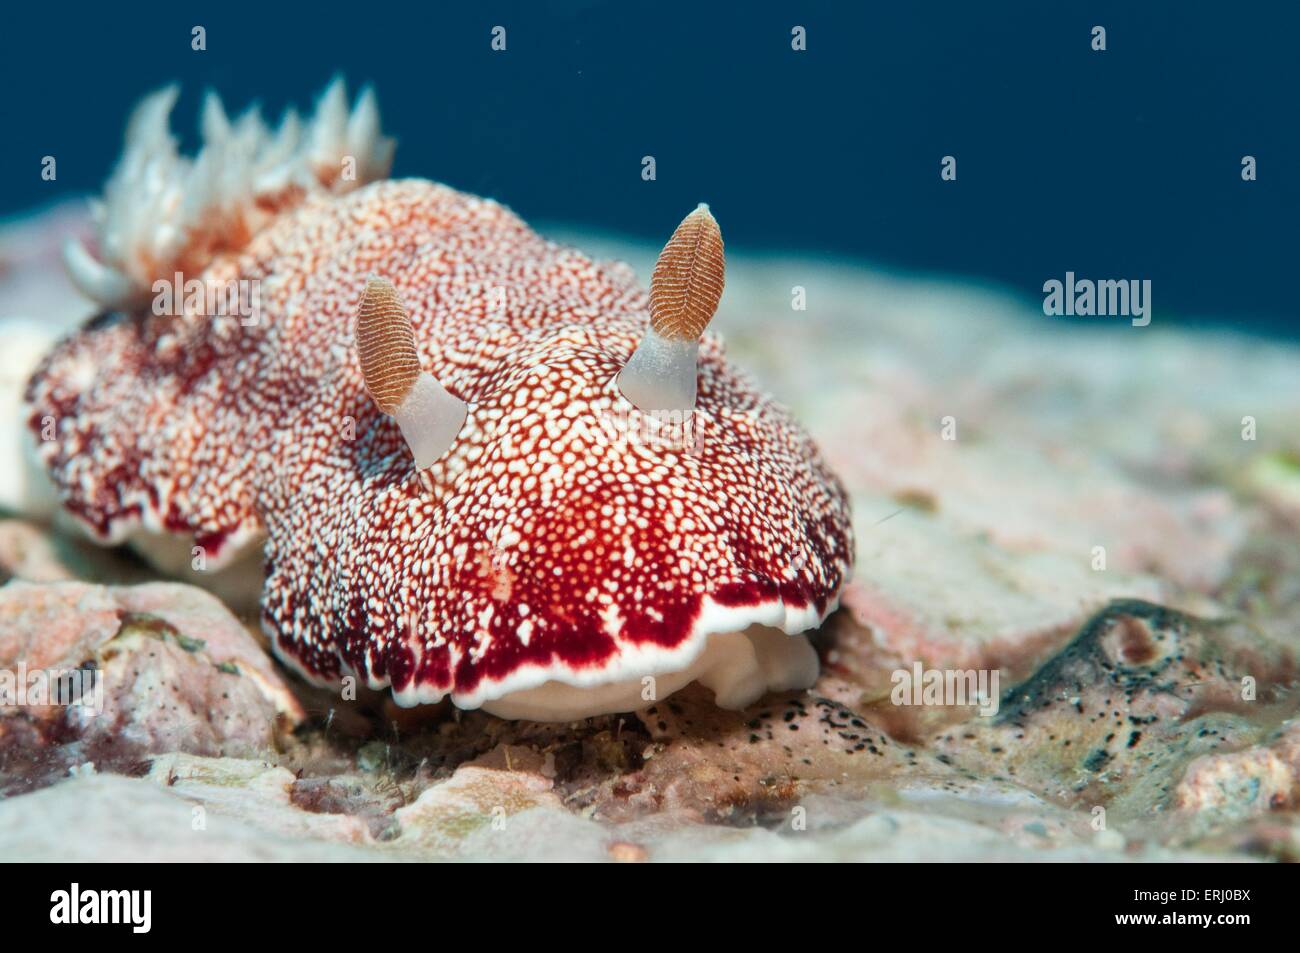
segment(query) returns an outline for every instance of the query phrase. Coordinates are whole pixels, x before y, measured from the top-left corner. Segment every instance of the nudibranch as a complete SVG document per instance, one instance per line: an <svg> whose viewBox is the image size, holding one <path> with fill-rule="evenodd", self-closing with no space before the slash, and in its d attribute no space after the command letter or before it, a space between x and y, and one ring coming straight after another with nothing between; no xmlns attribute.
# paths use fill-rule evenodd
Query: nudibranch
<svg viewBox="0 0 1300 953"><path fill-rule="evenodd" d="M721 707L742 708L768 691L810 687L819 669L806 633L833 610L851 567L853 548L847 495L810 438L786 412L726 360L720 338L705 329L723 293L723 246L717 224L705 206L687 216L660 257L648 296L623 265L600 263L538 236L504 206L424 180L389 180L393 143L381 134L374 98L365 92L352 110L335 83L307 122L291 115L272 132L254 112L232 122L213 96L204 107L201 152L180 157L168 129L172 90L146 98L130 122L125 151L98 210L98 247L68 250L70 274L103 311L48 354L28 385L29 423L62 502L100 541L119 542L136 532L183 534L215 569L252 545L264 546L263 625L279 658L315 683L337 684L348 676L409 706L444 699L506 717L556 721L643 708L694 681L708 687ZM160 306L159 289L175 283L172 307ZM182 288L238 290L229 295L196 294Z"/></svg>

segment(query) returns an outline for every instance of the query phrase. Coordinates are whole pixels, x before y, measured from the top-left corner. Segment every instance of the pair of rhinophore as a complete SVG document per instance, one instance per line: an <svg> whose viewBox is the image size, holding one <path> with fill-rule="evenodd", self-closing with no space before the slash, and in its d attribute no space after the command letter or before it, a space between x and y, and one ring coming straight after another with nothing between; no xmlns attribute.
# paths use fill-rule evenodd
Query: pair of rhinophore
<svg viewBox="0 0 1300 953"><path fill-rule="evenodd" d="M661 253L654 268L650 290L651 325L617 378L617 387L642 412L691 411L695 407L698 348L704 330L717 309L724 285L724 252L720 228L703 203L682 221ZM410 319L392 282L372 274L363 295L356 323L356 346L366 388L379 410L395 418L420 470L430 465L448 450L466 421L468 407L421 367Z"/></svg>

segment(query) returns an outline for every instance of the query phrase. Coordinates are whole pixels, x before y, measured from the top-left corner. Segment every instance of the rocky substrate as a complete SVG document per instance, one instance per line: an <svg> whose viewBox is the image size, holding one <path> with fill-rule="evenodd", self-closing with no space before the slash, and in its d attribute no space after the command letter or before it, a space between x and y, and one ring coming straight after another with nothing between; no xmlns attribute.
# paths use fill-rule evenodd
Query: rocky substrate
<svg viewBox="0 0 1300 953"><path fill-rule="evenodd" d="M98 551L72 536L45 505L12 506L0 539L0 668L99 673L99 706L0 705L0 854L11 859L597 859L1294 860L1300 858L1300 385L1300 353L1279 343L1160 329L1105 330L1057 325L1002 295L805 261L754 262L733 254L719 323L733 352L807 423L853 495L859 566L839 609L815 636L823 674L811 691L769 696L743 713L717 710L708 691L693 686L642 712L559 726L507 721L442 705L404 711L377 694L350 701L297 682L267 656L251 595L239 579L198 580L216 593L170 580L126 551ZM899 674L921 671L987 677L986 693L963 699L898 696ZM806 287L809 310L791 313L789 288ZM21 310L0 280L0 317ZM43 298L27 265L22 300ZM641 249L609 249L643 266Z"/></svg>
<svg viewBox="0 0 1300 953"><path fill-rule="evenodd" d="M444 707L405 712L375 695L348 706L320 692L295 700L244 628L201 590L170 583L116 589L79 583L11 584L0 590L0 648L11 658L21 626L46 633L32 660L98 665L111 689L99 715L72 717L69 709L6 709L0 724L0 767L8 796L0 802L0 841L13 858L321 859L573 858L623 860L701 858L1194 859L1205 855L1295 859L1300 851L1295 799L1300 779L1300 722L1294 719L1295 658L1282 647L1265 646L1239 622L1207 622L1143 601L1116 601L1093 615L988 717L951 707L902 710L831 667L812 691L768 697L746 712L721 712L704 689L690 688L643 712L562 726L512 722ZM1265 687L1252 702L1240 699L1244 672ZM862 636L849 618L839 618L832 641Z"/></svg>

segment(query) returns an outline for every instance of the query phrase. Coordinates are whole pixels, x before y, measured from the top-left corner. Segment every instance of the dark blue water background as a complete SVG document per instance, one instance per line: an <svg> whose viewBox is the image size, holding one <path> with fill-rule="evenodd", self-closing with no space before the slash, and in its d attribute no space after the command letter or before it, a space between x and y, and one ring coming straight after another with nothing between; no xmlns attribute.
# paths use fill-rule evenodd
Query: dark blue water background
<svg viewBox="0 0 1300 953"><path fill-rule="evenodd" d="M823 252L908 269L959 273L1000 282L1034 299L1051 277L1148 278L1159 322L1214 321L1264 333L1300 335L1295 259L1300 189L1298 5L1293 3L672 3L364 4L177 4L7 5L0 37L5 143L0 152L0 215L99 187L119 152L126 112L141 95L173 79L184 84L174 123L192 147L202 90L218 89L232 112L257 99L273 117L289 104L308 105L333 73L377 86L387 129L399 137L395 174L425 176L500 199L531 220L558 221L661 240L696 201L710 201L732 247ZM1259 181L1242 182L1239 163L1246 154L1257 157ZM42 155L58 157L58 180L48 184L39 175ZM943 155L958 159L957 182L939 180ZM1106 26L1108 51L1090 50L1090 29ZM507 27L507 53L490 50L490 30ZM790 29L807 27L808 51L792 52ZM207 29L207 51L189 48L194 24ZM656 156L657 181L641 180L643 155Z"/></svg>

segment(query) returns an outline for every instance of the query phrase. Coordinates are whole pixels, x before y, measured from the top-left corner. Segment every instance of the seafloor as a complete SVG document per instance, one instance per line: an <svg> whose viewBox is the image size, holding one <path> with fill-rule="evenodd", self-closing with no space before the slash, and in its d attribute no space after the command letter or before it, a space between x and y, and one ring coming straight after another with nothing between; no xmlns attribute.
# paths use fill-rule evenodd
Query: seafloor
<svg viewBox="0 0 1300 953"><path fill-rule="evenodd" d="M718 328L733 354L804 420L854 496L858 569L840 608L817 636L824 672L812 691L769 697L743 713L717 711L706 691L693 687L644 712L562 726L515 723L443 706L406 712L375 695L350 704L297 683L262 653L248 566L199 581L216 594L165 577L128 551L103 552L78 539L14 462L0 484L11 511L0 526L0 670L97 666L108 689L104 714L90 720L58 708L0 707L0 856L7 859L398 860L450 859L1293 860L1300 857L1300 428L1300 349L1231 333L1176 331L1168 314L1139 329L1116 317L1069 325L999 291L799 257L756 257L732 249ZM0 360L0 440L17 447L21 381L43 335L86 314L57 269L57 239L84 226L78 214L58 209L0 229L0 312L7 350ZM895 671L997 671L999 705L899 705L890 697ZM654 249L567 235L588 252L627 259L645 276ZM804 290L806 310L791 307L795 286Z"/></svg>

